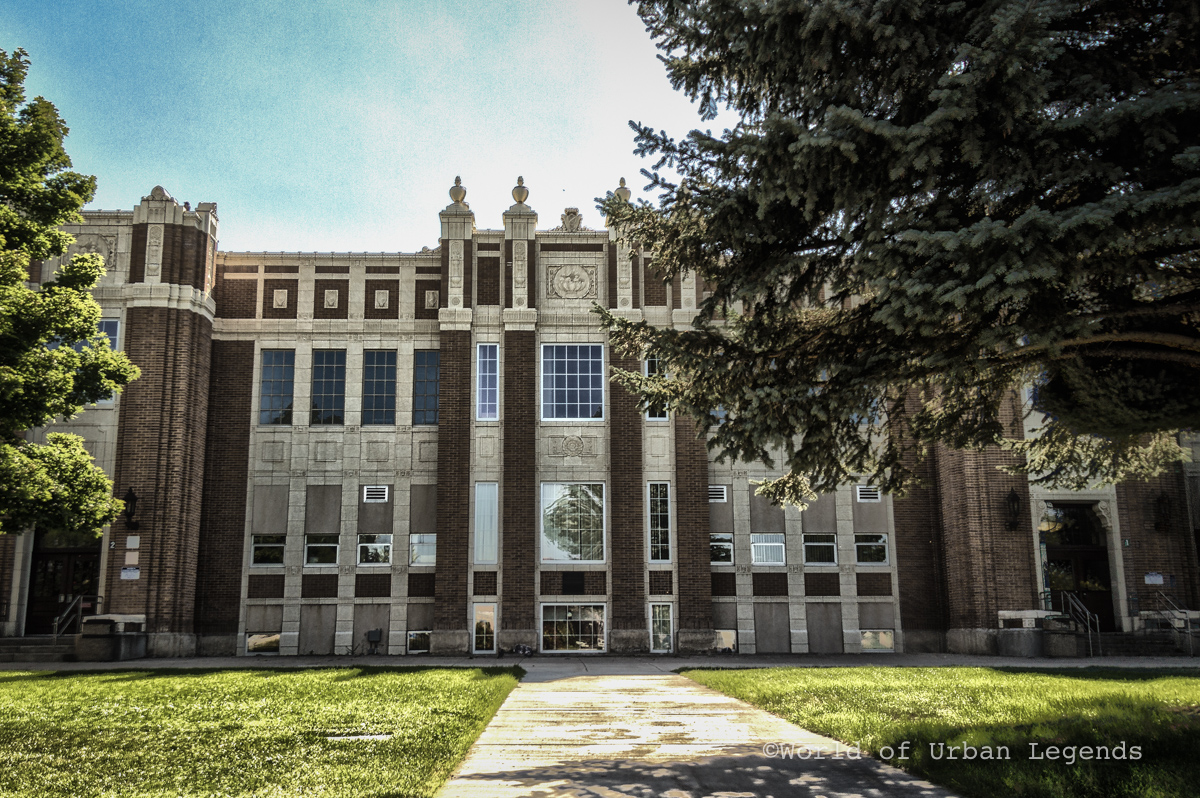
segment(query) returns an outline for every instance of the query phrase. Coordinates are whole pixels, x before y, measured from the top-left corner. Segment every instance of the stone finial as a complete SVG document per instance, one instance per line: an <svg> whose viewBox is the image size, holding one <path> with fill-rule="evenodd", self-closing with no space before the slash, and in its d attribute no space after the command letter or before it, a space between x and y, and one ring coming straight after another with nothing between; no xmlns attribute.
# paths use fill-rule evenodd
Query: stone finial
<svg viewBox="0 0 1200 798"><path fill-rule="evenodd" d="M174 198L160 185L156 185L148 196L141 198L145 201L166 201L175 202Z"/></svg>
<svg viewBox="0 0 1200 798"><path fill-rule="evenodd" d="M453 202L460 205L466 197L466 189L462 187L461 177L456 176L454 185L449 191L449 195Z"/></svg>
<svg viewBox="0 0 1200 798"><path fill-rule="evenodd" d="M622 177L620 180L620 185L614 192L615 195L624 202L629 202L631 195L631 190L626 187L626 180Z"/></svg>
<svg viewBox="0 0 1200 798"><path fill-rule="evenodd" d="M524 181L522 176L517 177L517 186L512 189L512 195L515 201L519 204L524 204L529 195L529 191L524 185Z"/></svg>

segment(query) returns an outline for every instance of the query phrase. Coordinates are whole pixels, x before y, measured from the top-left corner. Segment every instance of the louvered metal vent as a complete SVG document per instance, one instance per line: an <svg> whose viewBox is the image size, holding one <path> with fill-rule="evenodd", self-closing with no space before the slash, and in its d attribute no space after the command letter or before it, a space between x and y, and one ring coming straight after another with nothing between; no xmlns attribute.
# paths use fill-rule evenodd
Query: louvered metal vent
<svg viewBox="0 0 1200 798"><path fill-rule="evenodd" d="M364 486L363 491L363 499L364 503L387 503L389 494L389 486Z"/></svg>

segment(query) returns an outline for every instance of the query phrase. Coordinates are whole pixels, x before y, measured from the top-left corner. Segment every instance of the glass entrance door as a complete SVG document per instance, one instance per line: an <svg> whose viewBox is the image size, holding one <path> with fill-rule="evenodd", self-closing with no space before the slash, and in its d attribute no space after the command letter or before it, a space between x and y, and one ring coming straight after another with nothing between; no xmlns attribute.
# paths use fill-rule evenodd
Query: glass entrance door
<svg viewBox="0 0 1200 798"><path fill-rule="evenodd" d="M77 595L94 596L98 593L100 552L94 550L43 550L34 552L31 567L31 580L24 635L52 634L54 621L67 608ZM98 610L93 599L84 599L83 615L95 614Z"/></svg>
<svg viewBox="0 0 1200 798"><path fill-rule="evenodd" d="M1043 518L1040 528L1045 546L1046 583L1051 595L1052 606L1057 610L1064 606L1063 594L1069 592L1075 594L1086 608L1097 616L1101 631L1115 631L1115 624L1108 554L1104 531L1090 505L1055 504Z"/></svg>

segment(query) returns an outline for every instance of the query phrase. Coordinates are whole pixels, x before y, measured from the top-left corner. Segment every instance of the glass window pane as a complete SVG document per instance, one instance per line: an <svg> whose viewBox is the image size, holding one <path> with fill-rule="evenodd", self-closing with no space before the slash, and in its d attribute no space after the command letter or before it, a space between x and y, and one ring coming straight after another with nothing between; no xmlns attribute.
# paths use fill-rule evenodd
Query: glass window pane
<svg viewBox="0 0 1200 798"><path fill-rule="evenodd" d="M604 561L604 485L600 483L542 483L542 561Z"/></svg>
<svg viewBox="0 0 1200 798"><path fill-rule="evenodd" d="M544 345L542 352L542 417L546 419L603 419L603 345Z"/></svg>
<svg viewBox="0 0 1200 798"><path fill-rule="evenodd" d="M312 388L312 405L310 423L314 425L339 425L344 423L345 384L346 356L345 350L313 350Z"/></svg>
<svg viewBox="0 0 1200 798"><path fill-rule="evenodd" d="M477 348L477 418L481 420L498 420L498 344L479 344Z"/></svg>
<svg viewBox="0 0 1200 798"><path fill-rule="evenodd" d="M259 424L268 425L290 425L292 420L293 383L294 377L294 350L262 350L261 355L260 412Z"/></svg>
<svg viewBox="0 0 1200 798"><path fill-rule="evenodd" d="M414 384L413 425L437 425L438 419L439 371L440 355L437 350L416 350L414 354Z"/></svg>
<svg viewBox="0 0 1200 798"><path fill-rule="evenodd" d="M474 562L482 564L497 563L498 551L498 483L476 483L475 508L475 553Z"/></svg>
<svg viewBox="0 0 1200 798"><path fill-rule="evenodd" d="M364 355L362 421L363 425L388 424L395 424L396 362L396 352L392 350L365 350Z"/></svg>

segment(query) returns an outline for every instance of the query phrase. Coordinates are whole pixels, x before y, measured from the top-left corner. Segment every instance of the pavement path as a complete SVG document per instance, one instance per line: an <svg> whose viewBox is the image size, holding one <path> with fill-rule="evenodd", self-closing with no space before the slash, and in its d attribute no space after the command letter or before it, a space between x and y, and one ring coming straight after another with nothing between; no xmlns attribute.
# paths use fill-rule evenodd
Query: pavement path
<svg viewBox="0 0 1200 798"><path fill-rule="evenodd" d="M811 732L675 674L627 663L585 662L589 673L579 673L575 663L526 663L529 674L510 695L438 798L491 798L559 796L705 798L900 796L946 798L952 794L862 754L855 748Z"/></svg>

